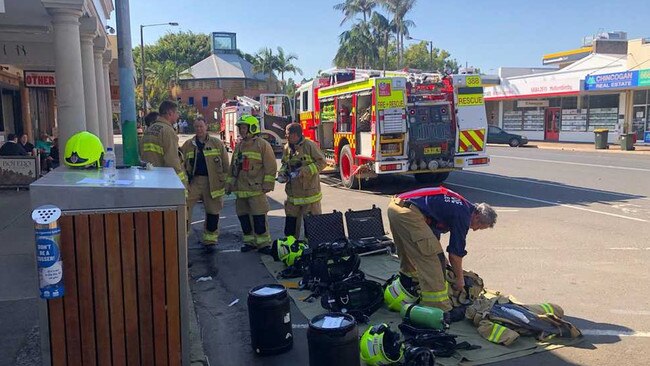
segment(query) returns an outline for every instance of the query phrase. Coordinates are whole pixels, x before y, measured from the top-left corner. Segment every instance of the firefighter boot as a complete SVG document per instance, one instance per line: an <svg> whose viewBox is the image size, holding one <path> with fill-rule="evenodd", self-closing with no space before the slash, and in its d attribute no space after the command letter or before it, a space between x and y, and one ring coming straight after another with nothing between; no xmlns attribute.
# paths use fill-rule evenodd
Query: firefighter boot
<svg viewBox="0 0 650 366"><path fill-rule="evenodd" d="M242 215L238 217L242 228L243 236L243 243L244 245L240 248L241 252L248 252L257 248L254 245L254 241L255 237L253 234L253 228L251 223L251 219L249 215Z"/></svg>
<svg viewBox="0 0 650 366"><path fill-rule="evenodd" d="M206 214L206 223L202 239L202 243L207 246L217 244L218 236L218 227L219 215L210 214Z"/></svg>
<svg viewBox="0 0 650 366"><path fill-rule="evenodd" d="M291 236L298 238L298 236L296 232L297 224L297 217L286 216L285 218L285 222L284 233L286 237Z"/></svg>
<svg viewBox="0 0 650 366"><path fill-rule="evenodd" d="M270 255L271 251L271 239L270 235L268 231L267 219L266 215L253 215L253 226L255 237L255 244L257 247L259 253Z"/></svg>

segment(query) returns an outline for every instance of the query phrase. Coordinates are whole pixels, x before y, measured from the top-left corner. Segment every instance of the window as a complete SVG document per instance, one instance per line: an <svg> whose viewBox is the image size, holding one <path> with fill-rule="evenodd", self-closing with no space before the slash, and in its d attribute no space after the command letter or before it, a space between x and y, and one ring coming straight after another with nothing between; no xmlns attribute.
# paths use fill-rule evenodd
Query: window
<svg viewBox="0 0 650 366"><path fill-rule="evenodd" d="M208 107L208 98L207 96L203 96L202 99L202 107Z"/></svg>
<svg viewBox="0 0 650 366"><path fill-rule="evenodd" d="M499 134L501 131L501 129L495 126L488 126L488 134Z"/></svg>
<svg viewBox="0 0 650 366"><path fill-rule="evenodd" d="M633 100L633 104L636 105L645 105L646 103L646 98L647 90L642 90L640 91L634 91Z"/></svg>
<svg viewBox="0 0 650 366"><path fill-rule="evenodd" d="M194 97L189 97L188 100L188 105L193 106L194 104Z"/></svg>
<svg viewBox="0 0 650 366"><path fill-rule="evenodd" d="M302 94L302 104L301 102L302 107L302 111L308 111L308 106L309 102L308 97L308 91L304 91Z"/></svg>
<svg viewBox="0 0 650 366"><path fill-rule="evenodd" d="M596 128L607 128L611 130L614 130L618 121L618 116L619 94L609 94L607 95L595 95L589 96L588 128L588 131L592 131Z"/></svg>

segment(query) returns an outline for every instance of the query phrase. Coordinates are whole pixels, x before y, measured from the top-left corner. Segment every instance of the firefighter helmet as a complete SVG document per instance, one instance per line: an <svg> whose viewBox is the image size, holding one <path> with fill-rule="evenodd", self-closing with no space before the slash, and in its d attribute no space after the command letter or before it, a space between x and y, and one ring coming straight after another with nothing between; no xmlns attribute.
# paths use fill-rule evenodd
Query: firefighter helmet
<svg viewBox="0 0 650 366"><path fill-rule="evenodd" d="M258 134L261 132L259 120L255 117L251 115L243 114L236 123L237 126L242 125L247 125L249 133L253 135Z"/></svg>
<svg viewBox="0 0 650 366"><path fill-rule="evenodd" d="M65 151L64 158L65 164L71 167L85 168L86 167L101 167L104 149L101 140L95 135L86 131L81 131L70 137L65 146Z"/></svg>
<svg viewBox="0 0 650 366"><path fill-rule="evenodd" d="M388 365L396 363L402 359L403 353L403 349L400 340L399 333L392 331L386 323L382 323L374 326L370 326L363 334L360 340L360 357L365 363L372 366L381 365Z"/></svg>
<svg viewBox="0 0 650 366"><path fill-rule="evenodd" d="M385 288L384 293L384 301L388 307L392 311L400 311L403 305L414 303L418 300L418 296L412 293L405 288L402 284L399 276L395 276L392 280L388 282Z"/></svg>
<svg viewBox="0 0 650 366"><path fill-rule="evenodd" d="M292 266L298 258L300 258L303 252L306 247L304 241L298 240L293 236L288 236L287 238L279 239L277 241L277 255L278 259L288 266Z"/></svg>

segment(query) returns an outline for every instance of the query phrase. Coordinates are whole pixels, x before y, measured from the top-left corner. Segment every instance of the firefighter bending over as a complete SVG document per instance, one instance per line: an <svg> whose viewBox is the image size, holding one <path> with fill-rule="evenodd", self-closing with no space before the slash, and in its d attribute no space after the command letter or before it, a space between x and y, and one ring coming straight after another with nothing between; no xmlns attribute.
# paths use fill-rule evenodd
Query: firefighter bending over
<svg viewBox="0 0 650 366"><path fill-rule="evenodd" d="M229 160L227 152L221 140L208 134L207 125L203 117L198 117L193 124L196 132L195 137L185 142L181 149L185 159L184 167L189 179L188 208L189 221L191 221L193 207L200 198L204 202L205 218L204 230L201 241L205 245L212 245L217 244L219 215L223 207L223 197L225 193L225 181L229 166Z"/></svg>
<svg viewBox="0 0 650 366"><path fill-rule="evenodd" d="M266 194L274 189L277 165L271 145L260 136L260 124L256 117L249 115L242 115L236 123L239 135L242 139L234 149L226 190L236 195L236 210L243 232L243 245L240 251L247 252L255 249L264 254L270 254L271 236L268 228L267 213L270 207Z"/></svg>
<svg viewBox="0 0 650 366"><path fill-rule="evenodd" d="M284 232L285 236L293 236L299 239L302 217L308 214L322 214L320 201L322 197L319 174L326 166L325 157L316 144L312 141L304 138L300 123L291 123L286 128L287 143L284 148L282 158L282 164L278 176L278 182L286 184L285 189L287 196L285 203L285 215L286 215Z"/></svg>
<svg viewBox="0 0 650 366"><path fill-rule="evenodd" d="M466 236L470 228L475 231L493 227L496 222L497 213L486 203L472 204L459 194L443 187L432 187L403 193L392 198L387 211L391 231L393 235L400 261L399 288L411 293L405 294L395 294L394 298L417 298L413 291L419 287L422 305L436 307L446 312L452 311L452 304L449 298L448 283L445 279L446 260L440 242L441 233L451 232L447 249L450 263L455 276L454 290L463 291L465 286L463 272L462 261L466 253ZM452 322L464 318L464 308L457 308L450 315Z"/></svg>
<svg viewBox="0 0 650 366"><path fill-rule="evenodd" d="M151 164L156 167L170 167L174 169L180 179L186 187L188 183L185 171L182 167L182 157L179 151L178 136L171 125L178 119L178 108L175 102L167 101L163 101L159 108L159 115L155 123L146 129L142 141L142 160Z"/></svg>

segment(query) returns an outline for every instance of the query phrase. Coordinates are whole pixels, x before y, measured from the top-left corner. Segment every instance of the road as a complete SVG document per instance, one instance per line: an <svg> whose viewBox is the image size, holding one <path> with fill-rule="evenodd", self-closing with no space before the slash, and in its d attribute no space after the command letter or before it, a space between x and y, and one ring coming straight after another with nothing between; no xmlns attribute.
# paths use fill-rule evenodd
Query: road
<svg viewBox="0 0 650 366"><path fill-rule="evenodd" d="M499 216L496 228L469 233L465 267L480 274L488 287L512 295L522 302L553 302L562 305L572 322L584 331L585 339L579 346L564 348L502 363L506 365L528 364L533 365L561 364L572 365L622 364L645 364L650 342L650 286L650 242L647 238L650 221L650 160L645 156L560 151L525 148L490 147L491 166L452 174L445 185L474 202L486 202L496 207ZM251 352L245 303L247 290L256 285L273 280L259 260L258 253L237 253L240 235L232 201L228 201L221 224L222 240L218 251L207 253L197 244L190 243L190 274L195 280L203 276L213 276L211 281L191 283L204 341L204 347L212 365L256 364L263 365L308 364L305 329L295 329L295 347L290 353L270 358L255 358ZM391 194L422 187L409 177L386 178L363 186L361 191L344 190L338 187L335 179L323 176L323 211L369 208L373 203L385 210ZM270 221L274 237L280 237L284 221L282 205L285 193L279 185L272 194ZM308 321L294 310L293 324L304 324ZM201 213L196 210L194 220L200 220ZM238 304L228 306L234 299L240 299ZM198 232L202 223L195 223L194 228Z"/></svg>

